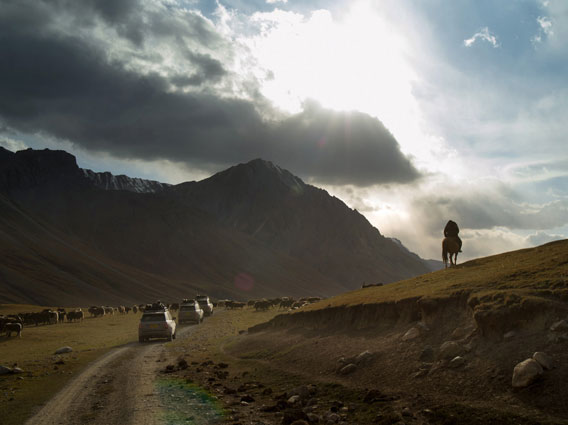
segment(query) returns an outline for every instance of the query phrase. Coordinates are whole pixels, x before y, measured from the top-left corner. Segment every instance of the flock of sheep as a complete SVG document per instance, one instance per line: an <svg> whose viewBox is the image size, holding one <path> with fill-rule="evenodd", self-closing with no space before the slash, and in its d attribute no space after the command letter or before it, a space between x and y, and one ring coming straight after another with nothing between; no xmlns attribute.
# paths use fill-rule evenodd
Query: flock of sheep
<svg viewBox="0 0 568 425"><path fill-rule="evenodd" d="M0 335L5 332L7 337L11 337L12 333L16 333L17 337L21 337L22 330L24 326L36 325L35 326L61 323L66 320L69 322L82 321L84 317L84 313L80 308L68 312L62 308L56 310L46 309L40 312L32 312L4 315L0 315Z"/></svg>
<svg viewBox="0 0 568 425"><path fill-rule="evenodd" d="M0 335L5 333L8 338L14 334L18 337L21 337L23 326L54 324L68 322L83 321L85 314L80 307L69 312L62 308L56 310L46 309L40 312L34 312L4 315L0 315ZM296 309L308 304L322 300L318 297L307 297L296 300L290 297L282 297L278 298L257 300L251 300L247 302L242 302L230 300L221 300L213 303L215 307L224 307L227 309L237 309L247 307L252 307L257 311L265 311L273 307L288 309ZM90 306L87 311L93 318L100 317L107 315L122 314L127 314L131 311L136 314L138 311L143 312L147 304L141 304L130 307L126 306L111 307L109 306ZM179 310L179 303L173 303L168 306L170 310Z"/></svg>
<svg viewBox="0 0 568 425"><path fill-rule="evenodd" d="M247 303L229 300L222 300L215 303L219 306L223 306L228 309L233 309L244 308L245 306L252 307L257 311L266 311L271 308L278 306L279 309L297 309L307 305L321 300L321 297L306 297L296 300L290 297L279 297L279 298L255 300L249 300Z"/></svg>

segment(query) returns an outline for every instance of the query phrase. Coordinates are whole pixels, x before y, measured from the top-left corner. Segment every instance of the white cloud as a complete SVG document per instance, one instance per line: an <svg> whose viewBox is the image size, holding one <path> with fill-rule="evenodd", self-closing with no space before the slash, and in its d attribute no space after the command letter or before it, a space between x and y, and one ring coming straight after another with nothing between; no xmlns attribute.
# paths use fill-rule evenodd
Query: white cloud
<svg viewBox="0 0 568 425"><path fill-rule="evenodd" d="M540 17L540 15L537 19L537 21L542 29L543 32L547 35L552 35L553 33L552 22L549 18L545 17Z"/></svg>
<svg viewBox="0 0 568 425"><path fill-rule="evenodd" d="M464 44L466 47L470 47L478 40L487 41L495 48L501 47L499 43L496 36L489 31L488 27L485 27L468 39L464 40Z"/></svg>
<svg viewBox="0 0 568 425"><path fill-rule="evenodd" d="M554 34L553 30L553 26L552 22L550 18L546 17L539 16L537 19L537 23L538 23L540 27L538 33L531 38L531 42L536 45L543 42L545 37L547 38L552 36Z"/></svg>
<svg viewBox="0 0 568 425"><path fill-rule="evenodd" d="M22 141L10 138L4 136L0 136L0 146L1 146L10 151L15 152L20 150L24 150L28 148L28 146Z"/></svg>
<svg viewBox="0 0 568 425"><path fill-rule="evenodd" d="M527 239L531 246L536 246L540 245L557 240L565 239L565 236L559 235L552 235L545 232L538 231L534 234L528 236Z"/></svg>
<svg viewBox="0 0 568 425"><path fill-rule="evenodd" d="M289 1L287 0L266 0L266 3L270 4L283 3L285 4Z"/></svg>

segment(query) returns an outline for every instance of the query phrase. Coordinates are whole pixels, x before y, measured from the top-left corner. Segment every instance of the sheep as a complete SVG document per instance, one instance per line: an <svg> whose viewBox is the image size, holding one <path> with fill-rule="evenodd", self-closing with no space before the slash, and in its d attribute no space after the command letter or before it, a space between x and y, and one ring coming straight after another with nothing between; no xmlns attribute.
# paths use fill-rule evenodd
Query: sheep
<svg viewBox="0 0 568 425"><path fill-rule="evenodd" d="M77 309L77 310L70 312L67 313L67 318L69 322L73 322L74 320L81 321L84 319L84 313L81 309Z"/></svg>
<svg viewBox="0 0 568 425"><path fill-rule="evenodd" d="M19 323L15 323L11 322L5 324L4 329L7 335L7 337L11 337L12 332L16 332L17 333L17 337L21 337L22 325Z"/></svg>

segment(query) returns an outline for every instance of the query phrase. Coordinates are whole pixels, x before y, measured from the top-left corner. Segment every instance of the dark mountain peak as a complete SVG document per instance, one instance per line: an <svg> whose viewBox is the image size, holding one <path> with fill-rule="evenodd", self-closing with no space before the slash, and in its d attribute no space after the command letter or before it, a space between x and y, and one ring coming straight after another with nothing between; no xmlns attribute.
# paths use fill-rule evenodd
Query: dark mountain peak
<svg viewBox="0 0 568 425"><path fill-rule="evenodd" d="M0 147L0 161L5 159L12 158L15 154L11 151L1 146Z"/></svg>
<svg viewBox="0 0 568 425"><path fill-rule="evenodd" d="M301 179L290 172L269 161L263 159L257 158L246 163L242 163L232 167L209 178L213 181L218 182L223 181L233 187L238 187L247 186L249 189L262 187L264 189L280 191L291 191L295 193L299 193L303 191L306 185Z"/></svg>
<svg viewBox="0 0 568 425"><path fill-rule="evenodd" d="M66 171L74 171L78 170L78 167L75 156L65 151L45 149L41 150L35 150L30 148L15 153L15 160L21 163L25 163L29 167L39 172L51 172L56 171L59 173L63 173Z"/></svg>
<svg viewBox="0 0 568 425"><path fill-rule="evenodd" d="M139 193L156 193L161 192L170 185L151 180L129 177L125 175L114 175L109 172L98 173L91 170L79 168L75 156L64 151L47 149L41 150L27 149L15 153L0 147L0 188L7 192L28 188L44 184L92 186L105 190L124 190Z"/></svg>
<svg viewBox="0 0 568 425"><path fill-rule="evenodd" d="M60 182L74 182L80 177L80 173L75 156L64 151L47 149L41 150L35 150L30 148L10 155L5 152L0 153L2 159L0 171L0 189L7 192L29 188L48 183L62 184Z"/></svg>

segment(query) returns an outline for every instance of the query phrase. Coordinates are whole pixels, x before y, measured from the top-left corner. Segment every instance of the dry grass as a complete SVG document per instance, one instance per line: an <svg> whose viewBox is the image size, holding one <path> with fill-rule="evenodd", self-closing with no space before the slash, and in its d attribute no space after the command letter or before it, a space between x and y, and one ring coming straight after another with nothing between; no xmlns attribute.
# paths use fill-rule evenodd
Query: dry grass
<svg viewBox="0 0 568 425"><path fill-rule="evenodd" d="M224 344L232 338L238 335L240 331L245 331L250 327L269 320L279 313L278 309L273 308L266 311L256 311L251 308L245 308L241 310L227 310L220 314L214 314L206 319L203 324L196 327L190 338L177 340L168 346L175 352L183 352L195 357L204 358L210 356L218 357L222 356Z"/></svg>
<svg viewBox="0 0 568 425"><path fill-rule="evenodd" d="M568 239L547 244L539 247L511 252L470 261L448 269L442 270L384 286L361 289L350 292L325 300L302 309L304 311L314 310L330 307L387 302L395 302L409 298L421 297L444 298L460 292L483 299L487 299L515 294L525 297L540 296L562 298L568 295Z"/></svg>
<svg viewBox="0 0 568 425"><path fill-rule="evenodd" d="M24 370L24 374L0 376L0 404L2 408L2 424L20 424L61 388L90 362L97 358L113 347L137 340L137 332L140 315L125 315L105 316L101 318L86 318L82 323L62 323L64 324L25 327L22 333L22 338L0 336L0 361L2 365L9 366L16 364ZM0 314L7 314L21 312L41 311L44 307L24 305L0 305ZM54 355L55 350L63 346L71 346L74 352L62 355ZM55 364L62 359L63 364Z"/></svg>
<svg viewBox="0 0 568 425"><path fill-rule="evenodd" d="M303 327L310 322L305 316L319 318L336 314L351 324L354 320L348 311L355 313L363 311L356 306L367 304L370 310L382 303L415 304L417 298L453 298L457 293L470 300L476 299L487 308L499 309L511 302L535 300L565 305L568 300L568 241L560 241L532 249L518 251L471 261L449 269L388 285L357 290L323 301L300 310L318 310L314 315L296 316L269 331L234 337L238 331L254 324L253 311L231 312L206 326L215 324L215 336L202 327L193 344L184 343L175 354L187 355L187 360L200 362L209 359L228 363L230 375L225 384L235 388L246 382L259 382L268 387L277 395L299 384L317 384L319 404L327 409L329 400L341 400L355 409L349 423L374 423L379 413L388 424L400 420L402 408L409 407L418 415L415 422L480 424L491 423L517 424L548 423L567 423L565 382L567 377L565 345L551 344L542 328L518 326L515 338L495 342L477 335L471 338L471 351L464 354L468 365L456 371L438 362L429 364L433 373L417 378L417 374L425 364L421 359L423 349L429 345L436 353L456 328L472 324L472 315L456 314L465 311L461 305L450 309L436 321L430 332L413 341L405 342L400 339L411 325L409 321L388 322L388 326L358 329ZM515 364L531 356L536 351L544 351L552 357L558 366L534 386L521 391L511 389L511 374ZM377 355L375 362L346 377L337 374L338 358L356 355L367 350ZM200 366L185 372L191 379L212 391L216 389L208 380L215 369ZM392 402L367 404L360 401L369 387L395 397ZM274 404L275 397L265 397L260 391L254 394L256 406ZM258 318L267 320L278 312L273 310ZM240 419L256 414L252 409L250 413L238 411ZM350 309L324 309L338 306L355 306ZM322 320L324 325L337 321Z"/></svg>

